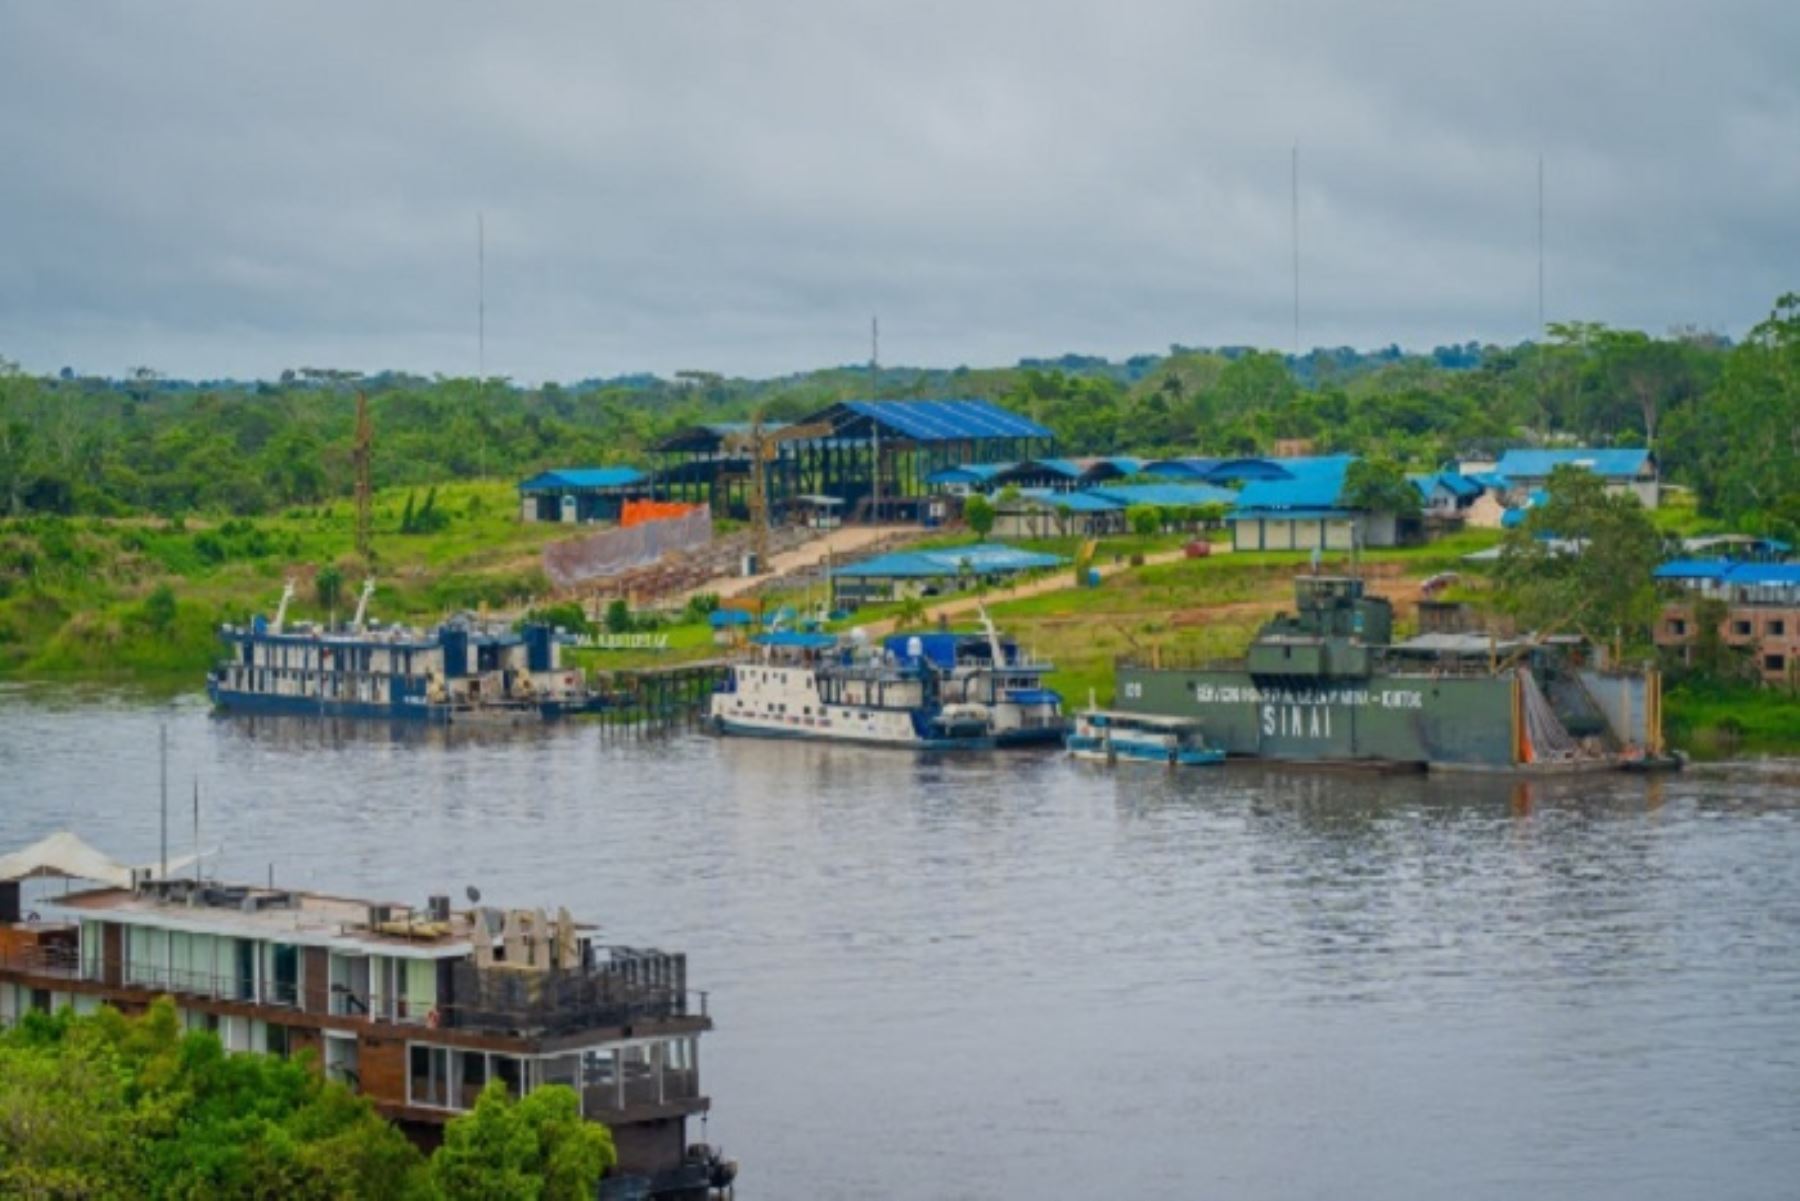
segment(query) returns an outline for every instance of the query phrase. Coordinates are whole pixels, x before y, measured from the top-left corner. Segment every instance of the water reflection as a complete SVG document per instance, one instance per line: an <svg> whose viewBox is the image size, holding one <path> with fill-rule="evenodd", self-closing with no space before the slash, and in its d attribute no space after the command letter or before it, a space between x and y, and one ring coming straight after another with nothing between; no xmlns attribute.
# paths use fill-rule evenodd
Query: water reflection
<svg viewBox="0 0 1800 1201"><path fill-rule="evenodd" d="M561 905L599 919L607 937L684 949L720 1020L702 1071L717 1108L708 1134L746 1162L742 1197L1037 1197L1047 1188L1092 1196L1781 1196L1800 1169L1800 769L1778 765L1702 769L1672 779L1375 776L1234 766L1212 771L1108 770L1046 754L925 757L861 748L623 735L580 723L520 729L400 728L292 719L214 720L194 698L146 706L128 697L0 692L0 831L9 846L70 826L126 859L155 856L156 726L169 721L173 780L201 780L209 842L224 843L226 871L406 899L474 884L503 903Z"/></svg>

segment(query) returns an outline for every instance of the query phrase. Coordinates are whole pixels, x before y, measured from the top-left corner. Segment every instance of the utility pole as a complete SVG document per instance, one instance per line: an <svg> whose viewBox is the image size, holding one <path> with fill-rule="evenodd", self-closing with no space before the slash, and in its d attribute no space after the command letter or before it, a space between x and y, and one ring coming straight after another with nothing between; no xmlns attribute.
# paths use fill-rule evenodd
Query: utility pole
<svg viewBox="0 0 1800 1201"><path fill-rule="evenodd" d="M485 237L484 214L477 212L478 244L478 389L485 378Z"/></svg>
<svg viewBox="0 0 1800 1201"><path fill-rule="evenodd" d="M1291 224L1293 309L1292 314L1294 355L1298 358L1300 351L1300 261L1298 183L1298 145L1297 140L1292 149L1291 162Z"/></svg>
<svg viewBox="0 0 1800 1201"><path fill-rule="evenodd" d="M871 419L872 441L872 462L873 480L872 491L874 520L878 525L881 521L881 457L879 435L879 420ZM879 388L879 335L878 316L871 316L870 401L878 400Z"/></svg>
<svg viewBox="0 0 1800 1201"><path fill-rule="evenodd" d="M166 880L168 875L168 800L167 777L167 725L165 721L159 728L160 796L160 864L159 879Z"/></svg>
<svg viewBox="0 0 1800 1201"><path fill-rule="evenodd" d="M374 563L371 533L372 511L371 463L373 435L365 392L359 389L357 395L355 431L352 456L355 470L355 505L356 509L355 546L358 554L369 567Z"/></svg>
<svg viewBox="0 0 1800 1201"><path fill-rule="evenodd" d="M1540 150L1537 167L1537 327L1534 336L1536 347L1538 401L1540 413L1540 425L1548 430L1545 347L1546 333L1545 292L1545 180L1544 157Z"/></svg>

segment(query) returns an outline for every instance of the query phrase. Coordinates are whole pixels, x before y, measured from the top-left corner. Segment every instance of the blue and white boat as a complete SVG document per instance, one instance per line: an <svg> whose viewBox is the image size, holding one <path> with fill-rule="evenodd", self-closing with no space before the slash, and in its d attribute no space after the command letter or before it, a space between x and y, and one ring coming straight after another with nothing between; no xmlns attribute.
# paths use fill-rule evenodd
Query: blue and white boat
<svg viewBox="0 0 1800 1201"><path fill-rule="evenodd" d="M1222 763L1226 752L1207 745L1199 722L1193 719L1104 710L1091 708L1076 715L1074 728L1066 738L1066 747L1074 758L1105 762L1143 762L1177 766L1201 766Z"/></svg>
<svg viewBox="0 0 1800 1201"><path fill-rule="evenodd" d="M967 749L1056 744L1066 731L1060 695L1043 683L1051 664L1032 660L1011 639L1000 637L983 613L983 631L896 634L877 644L855 630L847 639L824 633L780 631L751 639L749 656L729 668L727 677L711 697L709 715L714 728L725 735L863 743L919 750Z"/></svg>
<svg viewBox="0 0 1800 1201"><path fill-rule="evenodd" d="M551 627L531 623L518 630L461 616L429 630L383 625L366 620L374 582L366 582L352 621L339 627L286 621L295 586L289 581L274 618L255 617L248 626L226 625L220 632L229 652L208 677L208 694L222 711L437 722L528 722L593 709L599 705L579 670L561 664L561 640Z"/></svg>

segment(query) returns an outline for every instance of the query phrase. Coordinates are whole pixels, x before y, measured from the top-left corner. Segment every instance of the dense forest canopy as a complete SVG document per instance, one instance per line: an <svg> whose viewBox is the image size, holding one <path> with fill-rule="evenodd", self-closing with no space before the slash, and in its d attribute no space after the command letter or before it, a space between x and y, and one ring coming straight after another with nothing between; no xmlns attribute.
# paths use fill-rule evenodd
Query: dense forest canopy
<svg viewBox="0 0 1800 1201"><path fill-rule="evenodd" d="M1552 442L1654 446L1668 481L1694 488L1702 513L1753 531L1793 534L1800 523L1800 297L1789 294L1742 344L1689 330L1659 337L1587 323L1555 324L1542 344L1448 347L1423 355L1322 350L1299 358L1240 348L1136 356L1121 363L1077 354L1000 369L915 370L838 367L762 382L688 371L669 381L647 375L520 388L507 382L304 369L265 383L168 381L143 368L123 380L27 376L0 359L0 514L256 514L314 503L349 492L355 391L367 392L377 427L376 482L402 486L481 476L521 477L545 466L639 461L658 436L683 423L748 417L792 418L849 396L978 396L1027 413L1055 430L1063 453L1243 454L1267 451L1276 439L1309 438L1317 449L1379 456L1416 471L1483 447Z"/></svg>

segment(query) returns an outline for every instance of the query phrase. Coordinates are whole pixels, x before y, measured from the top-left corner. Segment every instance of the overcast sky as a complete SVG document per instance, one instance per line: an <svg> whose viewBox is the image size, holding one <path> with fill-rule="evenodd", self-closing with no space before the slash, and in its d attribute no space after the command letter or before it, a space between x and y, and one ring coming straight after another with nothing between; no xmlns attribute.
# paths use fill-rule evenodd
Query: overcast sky
<svg viewBox="0 0 1800 1201"><path fill-rule="evenodd" d="M955 366L1077 351L1119 356L1184 344L1291 346L1290 148L1299 142L1302 344L1366 346L1528 338L1537 321L1537 156L1547 163L1547 314L1661 331L1685 323L1739 335L1800 281L1800 10L1793 0L1420 3L1146 0L1097 3L882 0L586 0L577 4L0 2L0 354L36 370L120 372L139 363L184 376L269 375L300 364L470 374L476 369L476 213L486 214L486 367L525 380L697 368L762 376L867 358L869 315L880 314L883 362Z"/></svg>

